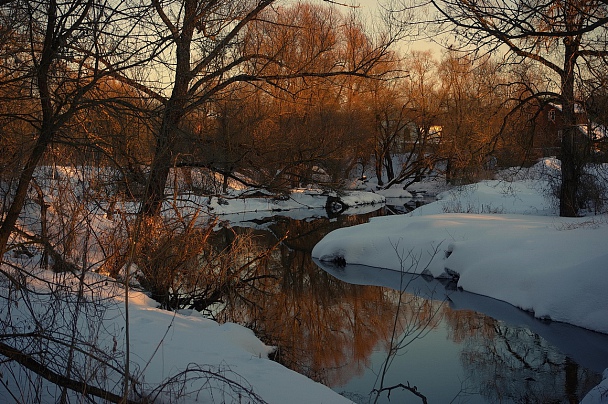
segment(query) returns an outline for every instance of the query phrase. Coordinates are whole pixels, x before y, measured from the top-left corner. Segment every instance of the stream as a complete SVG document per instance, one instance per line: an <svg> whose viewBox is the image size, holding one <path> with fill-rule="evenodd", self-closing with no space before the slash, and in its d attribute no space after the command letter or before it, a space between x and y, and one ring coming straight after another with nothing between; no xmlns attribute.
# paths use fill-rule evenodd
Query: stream
<svg viewBox="0 0 608 404"><path fill-rule="evenodd" d="M230 299L215 315L218 320L239 322L252 329L265 343L277 347L272 359L329 387L357 403L422 403L422 395L431 403L570 403L580 401L588 391L601 381L601 373L608 365L608 336L565 324L538 320L530 314L503 302L458 290L454 285L427 277L362 266L333 267L313 261L310 254L315 244L326 234L335 229L366 222L374 216L387 214L387 208L329 218L321 212L308 212L309 218L278 216L233 222L230 233L216 233L216 243L228 242L231 234L249 234L251 249L261 251L284 239L267 258L258 264L258 272L265 279Z"/></svg>

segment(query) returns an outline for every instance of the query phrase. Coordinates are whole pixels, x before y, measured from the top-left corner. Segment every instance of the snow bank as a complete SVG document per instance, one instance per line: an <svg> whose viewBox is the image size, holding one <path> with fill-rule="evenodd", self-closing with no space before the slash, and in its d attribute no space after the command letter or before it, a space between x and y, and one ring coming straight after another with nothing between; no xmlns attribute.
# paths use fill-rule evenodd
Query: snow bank
<svg viewBox="0 0 608 404"><path fill-rule="evenodd" d="M313 250L313 257L323 261L343 262L419 273L425 272L437 277L458 277L458 286L468 291L499 299L531 312L537 317L561 321L608 334L608 278L606 242L608 238L608 216L597 216L590 218L561 218L548 215L554 211L544 196L545 184L541 181L526 180L508 184L498 181L489 181L441 195L441 200L417 209L409 215L374 218L370 223L335 231L327 235Z"/></svg>
<svg viewBox="0 0 608 404"><path fill-rule="evenodd" d="M334 392L329 388L268 359L268 355L274 349L263 344L250 329L233 323L220 324L205 318L196 311L184 311L178 314L155 308L155 302L145 297L131 299L130 309L131 325L131 344L132 356L142 370L146 366L145 383L152 385L158 384L175 372L185 369L189 364L203 364L207 368L223 372L229 377L252 387L253 391L268 403L349 403L350 401ZM215 401L208 397L204 399L209 392L203 388L205 379L190 382L187 389L193 395L180 402L219 402L216 391ZM202 388L204 393L196 397L195 392Z"/></svg>
<svg viewBox="0 0 608 404"><path fill-rule="evenodd" d="M177 200L164 202L164 214L170 216L176 206L182 214L193 214L200 210L213 216L218 215L222 219L233 223L264 219L278 214L296 219L304 219L312 217L328 217L328 210L332 213L360 214L364 211L376 210L385 204L386 198L382 195L376 193L363 191L348 191L338 195L337 193L311 189L295 189L287 196L263 196L251 197L251 192L234 193L228 195L208 197L184 194ZM258 189L257 194L262 193Z"/></svg>
<svg viewBox="0 0 608 404"><path fill-rule="evenodd" d="M260 341L250 329L234 323L219 324L194 311L171 312L157 308L157 303L142 293L131 291L129 295L130 368L133 379L137 381L137 390L150 395L154 402L207 403L258 402L249 400L249 390L266 403L351 403L348 399L268 358L273 349ZM124 291L110 279L89 273L85 295L95 303L94 318L85 320L84 313L78 323L80 341L89 342L108 354L104 368L84 355L74 355L75 367L81 371L92 372L86 381L94 385L98 384L116 394L120 394L121 378L110 365L120 368L123 364L125 348L125 318ZM68 298L58 306L51 293L33 294L26 304L16 304L8 310L0 310L1 315L11 317L15 335L27 335L35 318L52 324L53 330L62 330L44 345L51 355L63 352L60 340L69 341L72 316L74 312L73 300ZM30 402L55 403L62 394L61 388L41 379L38 390L30 391L27 371L14 363L7 363L3 369L7 374L0 386L0 402ZM39 272L40 280L29 285L44 293L45 285L42 279L52 280L54 275L48 272ZM77 288L78 280L65 273L65 284ZM57 308L68 314L50 317L49 308ZM82 398L75 393L68 393L68 401L77 401ZM13 341L6 335L5 342L14 342L19 346L19 338ZM106 358L93 350L93 356ZM158 386L167 385L160 391ZM12 396L20 393L24 395L19 397Z"/></svg>
<svg viewBox="0 0 608 404"><path fill-rule="evenodd" d="M289 195L283 198L241 198L227 199L211 198L209 205L212 209L213 213L221 215L236 214L247 212L272 212L302 209L325 209L329 197L337 198L346 207L354 207L366 205L371 205L384 204L385 198L381 195L370 192L360 191L350 191L340 195L307 189L297 189L292 191Z"/></svg>
<svg viewBox="0 0 608 404"><path fill-rule="evenodd" d="M603 381L598 385L593 388L583 399L580 404L604 404L608 403L608 368L603 373Z"/></svg>

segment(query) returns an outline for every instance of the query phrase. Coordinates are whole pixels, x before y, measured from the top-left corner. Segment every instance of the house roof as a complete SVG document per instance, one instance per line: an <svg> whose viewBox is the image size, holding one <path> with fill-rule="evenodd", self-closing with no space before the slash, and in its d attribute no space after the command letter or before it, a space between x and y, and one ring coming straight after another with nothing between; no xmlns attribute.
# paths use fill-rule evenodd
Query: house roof
<svg viewBox="0 0 608 404"><path fill-rule="evenodd" d="M579 103L576 103L574 104L575 108L575 113L578 114L582 114L586 113L586 111L584 107ZM548 105L560 111L562 111L562 105L553 103L548 103Z"/></svg>
<svg viewBox="0 0 608 404"><path fill-rule="evenodd" d="M596 124L590 121L589 125L578 125L579 130L587 136L591 138L591 140L603 140L608 138L608 128L602 125Z"/></svg>

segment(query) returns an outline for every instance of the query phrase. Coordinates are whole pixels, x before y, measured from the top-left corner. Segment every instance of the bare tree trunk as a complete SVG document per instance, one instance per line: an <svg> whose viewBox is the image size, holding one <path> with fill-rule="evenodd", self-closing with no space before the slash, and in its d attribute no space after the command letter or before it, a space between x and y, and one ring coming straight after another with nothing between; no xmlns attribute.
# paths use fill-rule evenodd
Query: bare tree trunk
<svg viewBox="0 0 608 404"><path fill-rule="evenodd" d="M382 174L383 170L382 171L383 163L383 156L379 155L381 154L377 152L375 152L375 171L378 185L382 186L384 183L382 178Z"/></svg>
<svg viewBox="0 0 608 404"><path fill-rule="evenodd" d="M153 161L150 170L145 198L140 213L149 216L155 216L160 213L164 196L165 187L173 161L173 157L176 135L181 121L185 113L184 109L187 104L188 92L193 76L191 69L191 50L192 40L197 19L196 16L197 0L186 0L184 6L183 26L181 32L173 31L173 39L176 44L176 66L173 91L166 105L160 129L157 138ZM157 10L161 13L160 5L156 3Z"/></svg>
<svg viewBox="0 0 608 404"><path fill-rule="evenodd" d="M52 62L57 52L57 44L55 36L55 31L57 20L57 0L51 0L48 7L47 22L41 58L36 70L36 77L41 106L42 118L40 134L30 155L20 175L15 195L0 229L0 259L7 251L7 245L18 218L23 208L31 179L35 170L46 151L54 136L53 117L54 113L49 85L49 75Z"/></svg>
<svg viewBox="0 0 608 404"><path fill-rule="evenodd" d="M175 125L179 122L179 116L174 116L170 117L169 115L179 115L179 113L172 114L168 110L165 115L157 137L154 155L147 183L147 187L140 213L149 216L155 216L160 213L164 196L166 182L168 178L172 162Z"/></svg>
<svg viewBox="0 0 608 404"><path fill-rule="evenodd" d="M393 165L392 158L390 151L387 151L385 155L385 166L387 174L387 178L389 182L393 180L395 177L394 169Z"/></svg>
<svg viewBox="0 0 608 404"><path fill-rule="evenodd" d="M562 112L564 121L564 125L561 146L561 176L560 201L560 216L565 217L574 217L578 215L578 195L580 182L581 168L584 163L583 158L579 150L580 145L576 141L577 131L574 96L574 85L575 49L571 46L567 44L565 47L565 57L564 70L561 77L562 97Z"/></svg>

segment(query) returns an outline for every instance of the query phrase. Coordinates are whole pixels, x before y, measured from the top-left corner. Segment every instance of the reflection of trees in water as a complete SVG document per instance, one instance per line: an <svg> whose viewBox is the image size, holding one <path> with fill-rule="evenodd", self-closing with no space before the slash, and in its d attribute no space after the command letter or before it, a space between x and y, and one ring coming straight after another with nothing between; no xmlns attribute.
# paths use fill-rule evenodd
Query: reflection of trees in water
<svg viewBox="0 0 608 404"><path fill-rule="evenodd" d="M247 293L232 297L217 315L219 321L235 321L250 327L266 343L277 347L275 359L290 368L328 385L339 385L364 371L374 348L380 344L387 345L391 337L398 301L398 292L379 287L350 285L338 280L316 266L312 260L310 254L315 244L328 232L336 228L360 223L369 220L368 216L342 216L332 223L327 218L304 222L281 217L265 224L267 231L254 230L253 248L266 249L287 234L287 238L265 261L257 264L257 275L272 275L262 279L253 286L246 289ZM397 325L397 333L412 324L412 312L422 316L429 314L430 308L422 299L411 297L408 305L401 308ZM247 231L239 227L236 232Z"/></svg>
<svg viewBox="0 0 608 404"><path fill-rule="evenodd" d="M316 380L327 383L337 383L363 371L374 346L379 340L386 339L392 313L392 303L382 288L374 287L362 289L339 281L317 267L309 256L315 244L331 229L365 221L367 217L341 217L335 223L323 218L309 222L280 218L266 225L267 231L254 231L254 241L258 249L267 248L287 234L287 239L262 263L258 264L258 273L272 276L257 284L255 288L249 288L247 294L231 300L218 315L218 320L239 322L253 329L266 343L277 347L275 359L283 364ZM238 232L245 229L234 229Z"/></svg>
<svg viewBox="0 0 608 404"><path fill-rule="evenodd" d="M583 395L601 380L600 375L586 369L582 369L574 362L558 351L545 340L527 328L511 326L499 321L472 311L457 311L445 308L445 317L449 327L450 337L456 342L464 344L460 359L467 374L465 392L481 394L489 402L543 403L579 402ZM471 386L479 386L475 390Z"/></svg>
<svg viewBox="0 0 608 404"><path fill-rule="evenodd" d="M441 323L443 301L428 300L413 294L395 291L396 299L396 312L394 316L391 336L384 349L386 357L381 366L381 370L377 376L370 397L376 404L385 395L389 402L392 391L406 390L420 398L423 403L427 402L426 396L417 390L416 385L410 386L410 380L404 380L392 385L386 383L386 377L393 362L412 343L420 338L424 338L429 331L437 327ZM401 284L399 289L404 290L407 285ZM401 282L406 281L402 275Z"/></svg>

